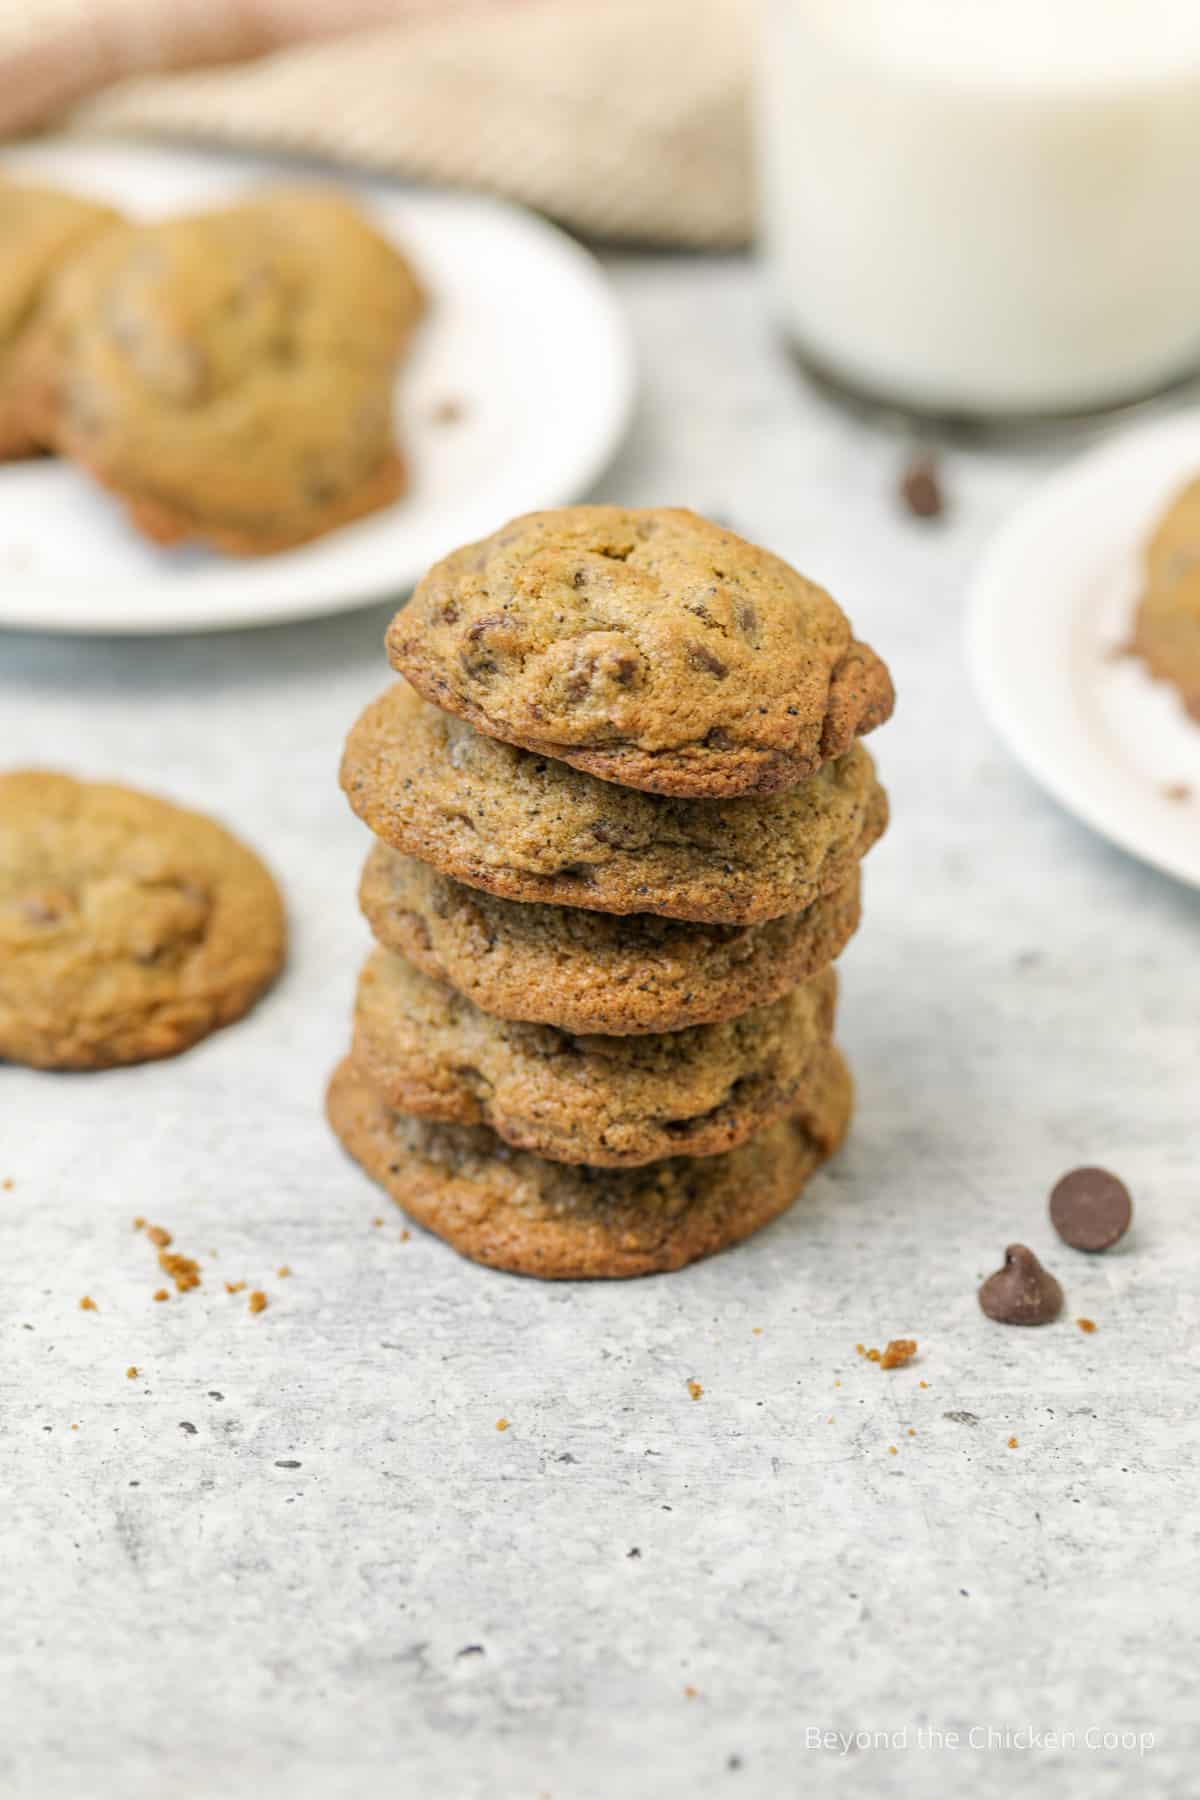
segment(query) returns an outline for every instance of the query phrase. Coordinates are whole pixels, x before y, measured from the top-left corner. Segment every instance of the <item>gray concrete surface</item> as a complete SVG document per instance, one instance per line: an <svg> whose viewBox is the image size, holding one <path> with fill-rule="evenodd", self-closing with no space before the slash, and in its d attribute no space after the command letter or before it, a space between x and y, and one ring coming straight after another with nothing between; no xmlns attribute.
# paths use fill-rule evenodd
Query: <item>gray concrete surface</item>
<svg viewBox="0 0 1200 1800"><path fill-rule="evenodd" d="M1197 898L1092 838L1024 779L978 717L959 654L963 583L983 539L1049 460L975 450L950 455L951 519L920 528L893 506L898 441L839 415L798 383L768 339L755 274L744 262L620 258L612 266L637 334L646 386L637 425L602 494L711 509L829 582L894 666L902 704L875 744L894 802L894 830L869 863L865 926L844 960L843 1037L861 1088L852 1142L789 1217L741 1250L677 1276L626 1285L543 1286L478 1270L402 1222L336 1149L319 1112L323 1078L342 1048L362 930L352 895L365 840L335 788L340 737L384 679L381 610L285 630L176 641L67 642L0 636L1 761L46 763L141 782L224 816L267 853L287 887L296 937L287 979L250 1021L163 1065L82 1079L0 1070L0 1432L0 1789L8 1800L354 1800L363 1795L672 1800L814 1794L1114 1797L1195 1793L1198 1403ZM1090 1261L1055 1244L1043 1211L1050 1182L1080 1160L1112 1165L1136 1191L1137 1227L1117 1253ZM1041 1251L1068 1288L1068 1318L1044 1332L1004 1331L978 1314L974 1286L1014 1237ZM133 1215L161 1222L205 1265L203 1291L156 1306L157 1269ZM886 1375L853 1352L903 1332L921 1341L917 1363ZM244 1277L271 1295L259 1318L221 1284ZM871 1734L849 1750L823 1733Z"/></svg>

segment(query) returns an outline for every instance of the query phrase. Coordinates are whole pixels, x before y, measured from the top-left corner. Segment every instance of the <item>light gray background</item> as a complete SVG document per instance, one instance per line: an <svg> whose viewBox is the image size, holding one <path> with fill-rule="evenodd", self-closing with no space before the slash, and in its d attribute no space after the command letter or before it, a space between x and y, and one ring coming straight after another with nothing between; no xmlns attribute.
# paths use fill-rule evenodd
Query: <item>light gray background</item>
<svg viewBox="0 0 1200 1800"><path fill-rule="evenodd" d="M222 816L264 851L284 881L295 929L289 974L255 1016L177 1061L82 1079L0 1070L0 1357L0 1780L6 1800L389 1796L709 1797L821 1793L1105 1796L1194 1794L1197 1784L1197 931L1198 897L1109 850L1040 795L989 734L966 684L959 642L965 582L982 542L1053 456L958 450L947 459L952 518L922 527L895 507L901 441L836 411L797 380L767 334L757 277L744 261L616 258L611 267L634 323L645 386L640 416L602 496L709 509L827 582L894 666L897 719L873 741L895 806L892 833L869 860L865 926L845 958L841 1035L859 1078L859 1117L848 1148L785 1220L742 1249L682 1274L625 1285L546 1286L479 1270L403 1222L337 1149L320 1116L322 1081L344 1045L355 968L365 943L353 892L366 841L335 786L339 740L385 679L381 610L288 629L189 640L69 642L0 636L2 764L37 762L143 783ZM1081 1160L1114 1166L1136 1192L1136 1230L1111 1256L1088 1260L1056 1244L1043 1211L1052 1179ZM1025 1334L983 1320L974 1287L1016 1237L1045 1255L1069 1293L1063 1323ZM129 1223L140 1212L204 1262L204 1290L155 1306L153 1251ZM1072 1751L971 1748L968 1733L1075 1731ZM908 1732L908 1748L808 1749L808 1730ZM853 1352L901 1333L920 1339L919 1361L886 1375ZM1086 1747L1086 1732L1152 1733L1146 1754ZM222 1278L264 1284L271 1309L252 1319ZM917 1726L961 1733L958 1750L919 1747Z"/></svg>

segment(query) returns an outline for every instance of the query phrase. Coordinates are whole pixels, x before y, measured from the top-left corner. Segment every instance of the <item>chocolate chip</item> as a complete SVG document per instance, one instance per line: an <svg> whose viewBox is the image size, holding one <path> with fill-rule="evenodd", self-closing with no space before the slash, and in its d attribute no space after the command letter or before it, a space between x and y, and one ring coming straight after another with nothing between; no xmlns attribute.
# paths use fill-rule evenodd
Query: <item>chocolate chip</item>
<svg viewBox="0 0 1200 1800"><path fill-rule="evenodd" d="M686 653L689 664L695 669L712 674L718 679L723 679L728 673L727 665L706 646L698 643L688 645Z"/></svg>
<svg viewBox="0 0 1200 1800"><path fill-rule="evenodd" d="M902 475L900 486L900 496L908 511L915 517L927 519L940 517L945 510L945 501L939 479L936 460L929 454L922 454L913 458Z"/></svg>
<svg viewBox="0 0 1200 1800"><path fill-rule="evenodd" d="M1023 1245L1013 1244L1006 1248L1004 1266L984 1281L978 1292L979 1303L987 1316L998 1322L1020 1325L1041 1325L1057 1318L1063 1303L1063 1294L1059 1282L1044 1269L1032 1251Z"/></svg>
<svg viewBox="0 0 1200 1800"><path fill-rule="evenodd" d="M479 641L487 632L505 624L506 620L503 614L494 614L485 616L477 620L468 627L466 634L467 640L474 643Z"/></svg>
<svg viewBox="0 0 1200 1800"><path fill-rule="evenodd" d="M20 902L21 911L28 923L39 925L58 923L66 909L66 903L55 896L31 896Z"/></svg>
<svg viewBox="0 0 1200 1800"><path fill-rule="evenodd" d="M1130 1194L1122 1182L1106 1170L1083 1166L1063 1176L1052 1190L1049 1203L1051 1220L1060 1237L1073 1248L1089 1251L1103 1251L1118 1242L1130 1225L1133 1209Z"/></svg>
<svg viewBox="0 0 1200 1800"><path fill-rule="evenodd" d="M748 601L738 601L735 605L735 616L740 630L746 637L753 637L758 631L758 617L753 604Z"/></svg>

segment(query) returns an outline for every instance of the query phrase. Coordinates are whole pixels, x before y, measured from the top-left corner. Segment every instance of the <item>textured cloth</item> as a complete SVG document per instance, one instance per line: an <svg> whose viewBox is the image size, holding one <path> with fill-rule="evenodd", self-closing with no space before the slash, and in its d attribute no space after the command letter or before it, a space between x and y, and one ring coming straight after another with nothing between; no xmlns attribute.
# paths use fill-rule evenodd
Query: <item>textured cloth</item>
<svg viewBox="0 0 1200 1800"><path fill-rule="evenodd" d="M745 241L750 229L746 90L750 9L737 0L367 0L0 0L0 130L10 133L53 122L77 130L187 138L308 154L377 171L493 191L532 205L589 235L690 246L729 246Z"/></svg>

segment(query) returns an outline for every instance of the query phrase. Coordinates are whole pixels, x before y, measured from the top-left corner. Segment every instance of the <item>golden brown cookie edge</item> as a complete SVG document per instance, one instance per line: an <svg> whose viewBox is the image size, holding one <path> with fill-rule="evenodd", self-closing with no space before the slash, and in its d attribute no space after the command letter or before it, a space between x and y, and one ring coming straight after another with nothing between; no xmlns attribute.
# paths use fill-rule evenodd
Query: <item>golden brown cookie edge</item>
<svg viewBox="0 0 1200 1800"><path fill-rule="evenodd" d="M475 980L464 966L467 958L443 959L429 934L427 917L423 913L389 908L385 891L387 858L406 855L378 839L367 856L359 886L360 907L377 942L414 962L423 972L456 988L484 1011L514 1022L550 1025L571 1033L638 1036L720 1022L767 1003L820 973L842 953L861 921L861 877L857 865L842 885L811 903L807 910L744 928L753 933L772 933L717 983L698 961L695 979L685 996L658 998L646 986L631 981L612 991L597 985L563 993L561 964L556 967L559 982L552 1000L538 986L532 953L528 973L488 980L489 971L478 966ZM434 870L434 875L472 893L485 892Z"/></svg>
<svg viewBox="0 0 1200 1800"><path fill-rule="evenodd" d="M350 1157L412 1218L468 1259L501 1271L544 1279L616 1279L672 1272L743 1241L789 1208L817 1168L840 1147L853 1111L853 1084L843 1057L831 1046L827 1089L819 1116L771 1127L779 1140L768 1179L756 1189L735 1182L739 1206L734 1212L718 1203L725 1165L715 1160L703 1165L709 1173L708 1205L693 1206L656 1245L648 1247L628 1246L593 1223L575 1231L561 1216L533 1222L506 1212L502 1198L471 1215L471 1196L448 1194L453 1178L412 1157L406 1167L386 1141L387 1110L346 1058L333 1070L325 1105L330 1126ZM752 1151L757 1139L742 1149Z"/></svg>

